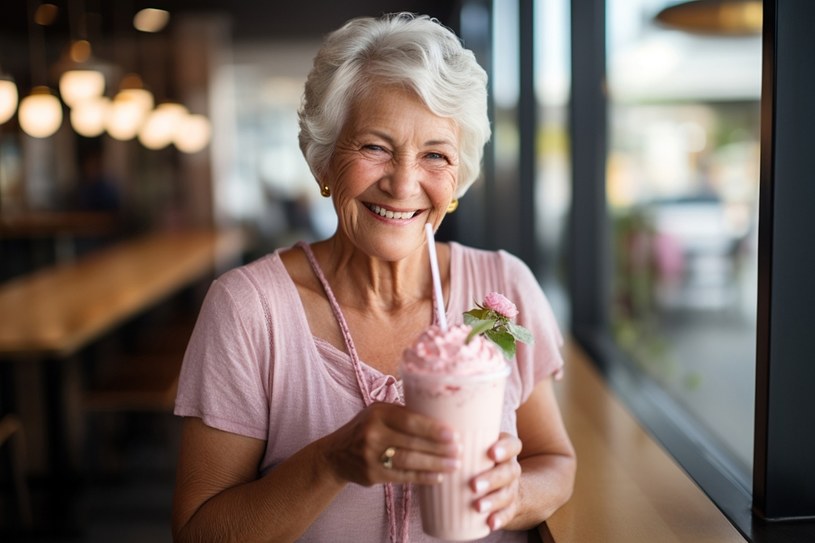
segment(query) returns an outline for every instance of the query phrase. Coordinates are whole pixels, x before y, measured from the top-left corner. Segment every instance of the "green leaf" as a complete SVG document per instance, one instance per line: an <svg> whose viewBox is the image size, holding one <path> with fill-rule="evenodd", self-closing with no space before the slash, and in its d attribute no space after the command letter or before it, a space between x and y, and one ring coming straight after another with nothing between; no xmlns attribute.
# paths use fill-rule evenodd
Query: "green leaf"
<svg viewBox="0 0 815 543"><path fill-rule="evenodd" d="M486 337L495 343L502 352L506 359L512 359L515 355L516 349L515 338L510 333L503 331L490 330L485 333Z"/></svg>
<svg viewBox="0 0 815 543"><path fill-rule="evenodd" d="M534 342L534 338L531 332L523 326L512 323L508 323L508 331L516 340L526 344L530 344Z"/></svg>
<svg viewBox="0 0 815 543"><path fill-rule="evenodd" d="M491 329L494 325L494 321L490 320L472 320L472 322L467 323L473 328L466 338L466 342L468 342L474 337L479 334L483 333Z"/></svg>
<svg viewBox="0 0 815 543"><path fill-rule="evenodd" d="M489 310L481 308L476 309L472 309L464 313L464 322L469 325L468 319L484 320L488 318Z"/></svg>

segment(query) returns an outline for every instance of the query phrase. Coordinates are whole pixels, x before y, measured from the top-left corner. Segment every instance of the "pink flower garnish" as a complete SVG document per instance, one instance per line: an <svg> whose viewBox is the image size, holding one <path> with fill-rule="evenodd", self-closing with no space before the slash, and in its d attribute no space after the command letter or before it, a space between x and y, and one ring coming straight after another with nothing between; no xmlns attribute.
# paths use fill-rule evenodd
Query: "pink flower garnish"
<svg viewBox="0 0 815 543"><path fill-rule="evenodd" d="M533 339L531 332L521 325L509 322L518 315L518 311L514 303L498 292L491 292L486 295L482 304L476 304L476 308L464 312L464 323L471 326L471 330L466 341L478 335L483 335L497 345L507 359L511 359L515 356L517 340L523 343L531 343Z"/></svg>
<svg viewBox="0 0 815 543"><path fill-rule="evenodd" d="M518 311L514 303L501 294L496 292L489 292L484 299L484 304L486 308L490 309L503 316L509 319L513 319L518 315Z"/></svg>

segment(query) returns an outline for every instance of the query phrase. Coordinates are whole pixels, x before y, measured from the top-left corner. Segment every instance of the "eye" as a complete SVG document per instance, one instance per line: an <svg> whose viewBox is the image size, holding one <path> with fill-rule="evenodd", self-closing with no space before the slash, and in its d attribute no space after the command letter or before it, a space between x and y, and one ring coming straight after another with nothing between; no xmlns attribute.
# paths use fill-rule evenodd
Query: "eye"
<svg viewBox="0 0 815 543"><path fill-rule="evenodd" d="M430 152L425 155L425 157L431 160L440 160L447 161L447 157L444 155L440 153L434 152Z"/></svg>
<svg viewBox="0 0 815 543"><path fill-rule="evenodd" d="M385 148L379 145L375 144L367 144L362 146L362 148L367 151L376 152L385 152L386 150Z"/></svg>

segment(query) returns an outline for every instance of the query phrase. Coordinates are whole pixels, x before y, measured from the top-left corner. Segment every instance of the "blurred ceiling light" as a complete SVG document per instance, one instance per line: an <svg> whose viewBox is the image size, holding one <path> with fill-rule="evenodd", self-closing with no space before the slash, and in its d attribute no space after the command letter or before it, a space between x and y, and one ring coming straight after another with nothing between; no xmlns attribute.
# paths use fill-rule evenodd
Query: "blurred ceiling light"
<svg viewBox="0 0 815 543"><path fill-rule="evenodd" d="M54 4L39 4L36 8L33 2L28 2L29 22L29 50L33 87L28 95L20 101L18 109L18 121L23 131L32 137L43 138L49 137L57 131L62 123L63 113L62 104L47 85L47 63L46 46L42 26L48 25L54 22L58 9Z"/></svg>
<svg viewBox="0 0 815 543"><path fill-rule="evenodd" d="M195 153L203 149L209 143L211 135L211 123L204 115L196 114L191 114L182 119L175 132L173 142L177 149L186 153Z"/></svg>
<svg viewBox="0 0 815 543"><path fill-rule="evenodd" d="M120 84L120 89L110 106L106 121L108 133L114 138L123 141L131 140L138 134L149 112L153 109L154 101L152 93L143 86L141 78L137 74L131 73L124 76Z"/></svg>
<svg viewBox="0 0 815 543"><path fill-rule="evenodd" d="M151 112L139 132L139 140L145 147L155 150L161 149L173 142L176 130L180 123L188 114L188 110L181 104L174 102L164 102Z"/></svg>
<svg viewBox="0 0 815 543"><path fill-rule="evenodd" d="M659 23L669 27L694 33L732 36L760 34L762 29L763 9L761 0L691 0L667 7L658 12L655 18Z"/></svg>
<svg viewBox="0 0 815 543"><path fill-rule="evenodd" d="M144 118L154 108L154 98L152 94L149 90L142 88L131 88L129 89L122 89L115 97L116 100L125 100L135 102L141 110Z"/></svg>
<svg viewBox="0 0 815 543"><path fill-rule="evenodd" d="M81 102L93 98L98 98L104 93L105 83L104 75L100 72L93 70L71 70L64 73L60 79L59 84L60 95L65 103L72 108Z"/></svg>
<svg viewBox="0 0 815 543"><path fill-rule="evenodd" d="M120 84L120 90L115 99L130 99L134 100L141 105L145 115L154 108L154 97L152 93L144 87L141 77L137 74L133 73L129 73L124 76Z"/></svg>
<svg viewBox="0 0 815 543"><path fill-rule="evenodd" d="M33 137L42 138L49 137L58 130L62 122L63 115L61 102L51 91L47 86L37 86L32 89L30 94L21 101L18 113L20 125L24 132Z"/></svg>
<svg viewBox="0 0 815 543"><path fill-rule="evenodd" d="M86 40L78 40L71 43L66 57L56 67L61 73L59 84L60 94L64 102L70 107L74 107L78 103L83 100L100 96L104 93L106 79L103 66L92 58L90 43Z"/></svg>
<svg viewBox="0 0 815 543"><path fill-rule="evenodd" d="M54 23L59 13L59 8L55 4L49 3L43 3L37 7L34 13L34 22L41 26L49 26Z"/></svg>
<svg viewBox="0 0 815 543"><path fill-rule="evenodd" d="M1 73L0 71L0 125L9 120L14 114L17 108L18 102L18 92L16 84L12 77Z"/></svg>
<svg viewBox="0 0 815 543"><path fill-rule="evenodd" d="M70 111L70 118L71 124L75 131L79 134L86 137L95 137L100 135L105 131L107 115L110 108L110 101L107 97L101 96L81 101Z"/></svg>
<svg viewBox="0 0 815 543"><path fill-rule="evenodd" d="M71 61L75 63L81 63L86 62L91 58L92 52L92 48L89 41L84 39L80 39L72 42L69 46L68 51L68 55Z"/></svg>
<svg viewBox="0 0 815 543"><path fill-rule="evenodd" d="M169 11L152 8L145 8L136 13L133 20L133 24L136 29L143 32L154 33L161 31L168 23L170 16Z"/></svg>
<svg viewBox="0 0 815 543"><path fill-rule="evenodd" d="M133 97L117 95L110 105L106 120L106 130L113 138L122 141L127 141L133 139L138 133L143 124L146 113L141 102Z"/></svg>

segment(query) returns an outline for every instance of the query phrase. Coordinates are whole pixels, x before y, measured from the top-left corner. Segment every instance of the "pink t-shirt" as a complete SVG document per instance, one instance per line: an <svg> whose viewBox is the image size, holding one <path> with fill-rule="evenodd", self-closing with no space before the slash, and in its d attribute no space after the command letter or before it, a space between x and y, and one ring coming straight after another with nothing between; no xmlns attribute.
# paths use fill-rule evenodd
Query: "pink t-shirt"
<svg viewBox="0 0 815 543"><path fill-rule="evenodd" d="M287 272L277 251L226 273L211 284L185 355L175 407L176 415L199 417L210 427L267 441L260 469L263 474L301 448L345 424L364 407L350 357L322 339L312 336L297 289ZM562 338L548 302L533 274L521 260L503 251L489 252L451 243L451 290L446 310L448 323L462 323L462 314L491 291L500 292L516 304L519 311L517 322L532 331L536 341L530 346L519 344L512 373L508 382L501 429L517 435L515 410L527 399L538 381L560 373L563 363L560 351ZM303 535L301 541L331 542L383 542L389 540L383 485L365 487L350 483ZM361 361L363 374L375 399L403 404L401 382L396 376L386 375ZM410 514L410 541L440 541L423 534L417 503L413 498ZM483 541L526 541L526 533L498 531ZM395 485L396 503L401 504L401 485Z"/></svg>

